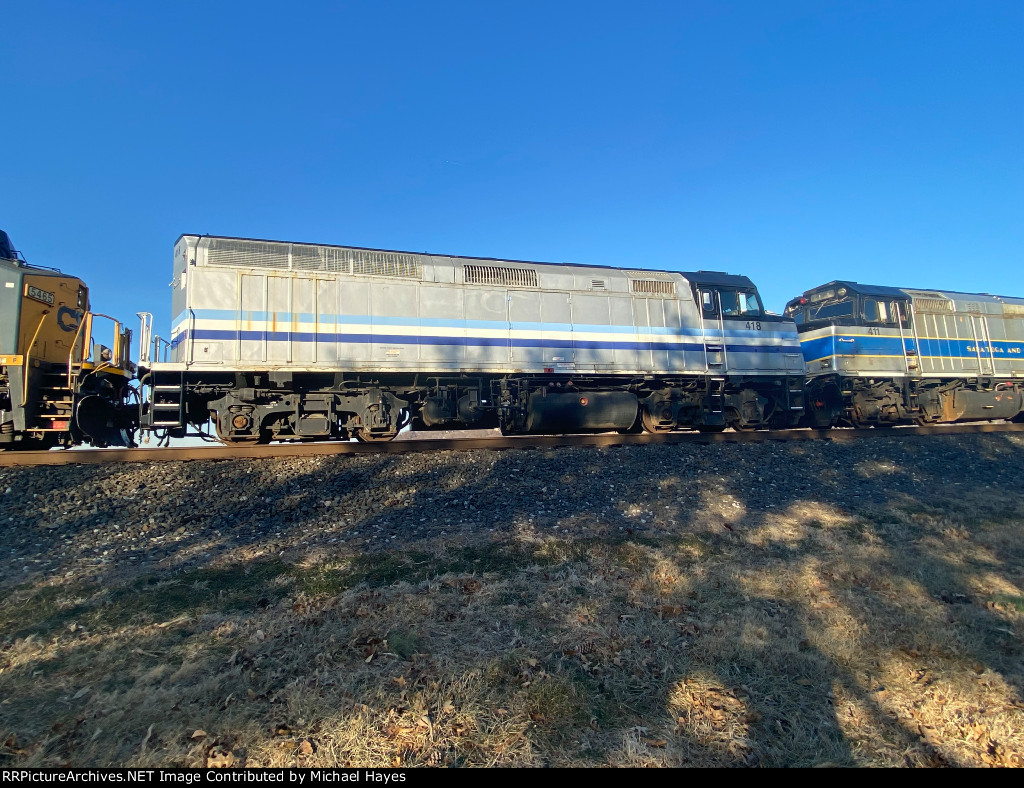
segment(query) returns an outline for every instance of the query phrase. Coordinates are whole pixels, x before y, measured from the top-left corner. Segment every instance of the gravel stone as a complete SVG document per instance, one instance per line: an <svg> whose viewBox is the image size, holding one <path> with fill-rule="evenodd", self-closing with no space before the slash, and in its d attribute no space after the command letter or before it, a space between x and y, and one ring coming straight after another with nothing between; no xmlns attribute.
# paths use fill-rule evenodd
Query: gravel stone
<svg viewBox="0 0 1024 788"><path fill-rule="evenodd" d="M1024 489L1024 437L1015 433L960 436L880 437L870 440L697 445L693 444L436 453L13 468L0 468L4 539L0 554L0 587L52 580L119 579L155 569L180 569L273 556L299 561L312 554L346 555L402 549L426 551L492 542L649 536L698 529L741 528L744 517L813 500L858 515L883 509L900 496L932 491L936 505L988 487L1010 490Z"/></svg>

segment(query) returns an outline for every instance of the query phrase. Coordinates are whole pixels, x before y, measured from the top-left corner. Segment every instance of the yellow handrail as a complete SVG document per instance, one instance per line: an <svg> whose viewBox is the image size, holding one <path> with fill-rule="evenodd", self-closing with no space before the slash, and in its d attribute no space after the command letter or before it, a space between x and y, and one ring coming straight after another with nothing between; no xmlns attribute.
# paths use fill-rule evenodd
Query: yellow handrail
<svg viewBox="0 0 1024 788"><path fill-rule="evenodd" d="M51 312L48 310L44 310L40 320L34 333L32 339L26 348L24 370L23 393L21 406L25 407L28 391L28 385L30 366L29 361L32 348L34 346L36 339L46 317Z"/></svg>
<svg viewBox="0 0 1024 788"><path fill-rule="evenodd" d="M67 388L72 389L72 368L74 361L74 354L79 338L82 334L82 330L88 321L89 329L86 336L91 336L91 313L86 312L81 319L74 339L72 343L67 366L68 371L67 376ZM83 342L82 353L82 364L87 359L86 346L87 343Z"/></svg>
<svg viewBox="0 0 1024 788"><path fill-rule="evenodd" d="M68 387L72 388L72 370L75 348L82 333L83 328L85 328L85 340L82 350L82 363L86 362L91 356L91 349L87 346L91 343L94 318L99 317L111 320L114 324L114 337L111 363L103 363L100 368L111 366L120 365L122 361L122 323L111 316L101 313L85 312L81 321L73 343L68 363Z"/></svg>
<svg viewBox="0 0 1024 788"><path fill-rule="evenodd" d="M112 359L120 363L121 359L121 323L116 319L108 315L100 313L90 313L90 333L91 331L91 318L96 317L102 317L111 320L114 324L114 339L112 351Z"/></svg>

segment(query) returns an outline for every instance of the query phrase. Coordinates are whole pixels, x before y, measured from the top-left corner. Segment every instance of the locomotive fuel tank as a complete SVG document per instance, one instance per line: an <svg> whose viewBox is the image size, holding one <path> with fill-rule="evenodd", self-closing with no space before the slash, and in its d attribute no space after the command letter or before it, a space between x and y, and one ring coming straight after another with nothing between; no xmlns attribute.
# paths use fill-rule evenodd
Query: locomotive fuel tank
<svg viewBox="0 0 1024 788"><path fill-rule="evenodd" d="M625 430L633 427L638 415L638 398L634 393L623 391L592 391L576 393L554 392L542 389L529 395L527 407L526 432L539 433L578 432L612 430Z"/></svg>

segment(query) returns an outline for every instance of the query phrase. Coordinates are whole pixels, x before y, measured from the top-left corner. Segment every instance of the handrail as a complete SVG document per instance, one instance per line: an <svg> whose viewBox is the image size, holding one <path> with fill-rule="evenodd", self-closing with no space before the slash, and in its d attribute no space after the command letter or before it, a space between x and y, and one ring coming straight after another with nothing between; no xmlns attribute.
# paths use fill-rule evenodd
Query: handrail
<svg viewBox="0 0 1024 788"><path fill-rule="evenodd" d="M67 388L72 388L72 369L74 362L74 356L78 341L82 334L82 329L87 325L89 313L84 313L81 318L69 353L69 357L67 367ZM86 351L87 342L83 342L80 364L85 362L89 355ZM87 336L91 335L91 326Z"/></svg>
<svg viewBox="0 0 1024 788"><path fill-rule="evenodd" d="M917 315L912 301L908 303L910 323L910 329L914 342L914 347L917 364L918 375L923 374L923 357L920 338L917 328ZM909 364L908 366L908 374L909 372Z"/></svg>
<svg viewBox="0 0 1024 788"><path fill-rule="evenodd" d="M124 352L121 322L111 316L102 313L86 312L83 316L69 355L67 381L67 388L73 388L73 376L74 354L79 338L85 328L85 341L82 348L80 363L84 364L92 357L91 345L93 337L93 324L96 317L104 318L112 321L114 325L114 337L110 360L94 370L114 366L115 361L118 367L127 360L122 358Z"/></svg>
<svg viewBox="0 0 1024 788"><path fill-rule="evenodd" d="M153 335L154 357L153 361L158 361L167 362L170 350L172 346L171 342L162 338L158 335ZM161 356L161 348L163 352L162 359Z"/></svg>
<svg viewBox="0 0 1024 788"><path fill-rule="evenodd" d="M27 401L28 389L28 384L30 369L29 360L32 348L35 343L36 339L46 317L50 312L50 310L44 310L31 340L26 349L24 364L24 375L22 399L21 407L24 407Z"/></svg>
<svg viewBox="0 0 1024 788"><path fill-rule="evenodd" d="M977 357L978 365L978 373L979 377L983 376L984 372L982 368L982 362L978 334L977 325L975 321L976 316L972 314L971 317L971 322L972 332L974 339L975 352Z"/></svg>
<svg viewBox="0 0 1024 788"><path fill-rule="evenodd" d="M901 346L903 350L903 357L906 373L908 377L911 375L910 370L909 359L907 353L907 349L905 333L903 329L903 317L901 308L899 302L894 302L896 307L896 318L901 340Z"/></svg>
<svg viewBox="0 0 1024 788"><path fill-rule="evenodd" d="M994 357L994 348L989 324L987 319L987 315L982 315L980 316L982 327L983 327L990 361L990 366L989 370L991 375L995 376L996 372L996 361Z"/></svg>
<svg viewBox="0 0 1024 788"><path fill-rule="evenodd" d="M721 291L716 289L716 293L718 301L718 319L721 335L723 364L722 365L722 372L726 374L729 370L728 354L724 319L724 311L722 306Z"/></svg>
<svg viewBox="0 0 1024 788"><path fill-rule="evenodd" d="M194 345L196 326L196 318L194 310L189 306L190 321L186 359L186 363L190 364L194 362ZM264 341L264 354L266 351L266 344Z"/></svg>
<svg viewBox="0 0 1024 788"><path fill-rule="evenodd" d="M100 313L90 313L91 318L100 317L111 320L114 324L114 339L112 351L112 360L116 360L119 365L122 361L122 326L121 322L111 316ZM92 321L90 318L90 332L92 325Z"/></svg>
<svg viewBox="0 0 1024 788"><path fill-rule="evenodd" d="M705 362L705 373L710 375L710 367L707 343L706 328L704 322L702 296L702 291L696 290L701 300L698 301L697 306L701 336Z"/></svg>
<svg viewBox="0 0 1024 788"><path fill-rule="evenodd" d="M152 313L146 312L137 312L136 315L141 320L139 349L139 364L148 364L151 360L152 324Z"/></svg>
<svg viewBox="0 0 1024 788"><path fill-rule="evenodd" d="M139 354L139 364L167 362L171 346L170 342L153 333L153 314L148 312L137 312L137 316L141 319Z"/></svg>

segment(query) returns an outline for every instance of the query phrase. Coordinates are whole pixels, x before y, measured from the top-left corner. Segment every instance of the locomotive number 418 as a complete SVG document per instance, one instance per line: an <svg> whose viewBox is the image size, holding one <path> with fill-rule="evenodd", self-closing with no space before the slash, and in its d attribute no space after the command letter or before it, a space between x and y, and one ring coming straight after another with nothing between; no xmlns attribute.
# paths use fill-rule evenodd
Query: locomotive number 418
<svg viewBox="0 0 1024 788"><path fill-rule="evenodd" d="M746 329L751 330L761 330L762 326L760 321L747 321L745 324Z"/></svg>

